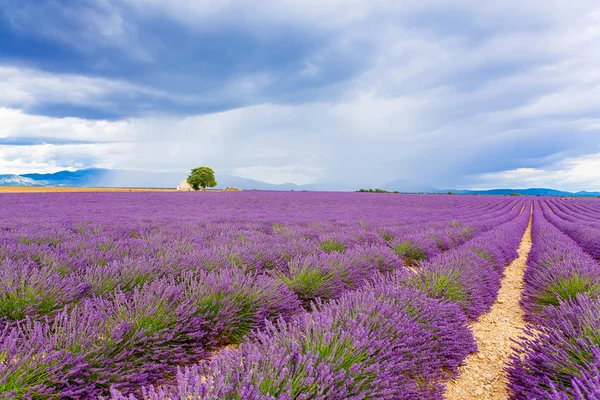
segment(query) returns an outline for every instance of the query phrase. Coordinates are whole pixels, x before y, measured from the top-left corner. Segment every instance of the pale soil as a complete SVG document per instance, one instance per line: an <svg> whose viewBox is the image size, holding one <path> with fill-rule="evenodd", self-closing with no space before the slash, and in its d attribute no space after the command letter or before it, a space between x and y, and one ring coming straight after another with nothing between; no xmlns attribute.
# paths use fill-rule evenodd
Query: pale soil
<svg viewBox="0 0 600 400"><path fill-rule="evenodd" d="M460 367L460 376L455 380L448 382L446 398L452 400L468 400L472 399L501 400L508 399L508 391L504 368L514 344L511 339L517 339L521 334L524 326L523 315L519 302L523 283L523 276L526 265L527 257L531 249L531 217L518 251L519 257L506 268L497 300L489 313L482 315L480 319L470 326L477 341L479 352L469 355L465 365Z"/></svg>

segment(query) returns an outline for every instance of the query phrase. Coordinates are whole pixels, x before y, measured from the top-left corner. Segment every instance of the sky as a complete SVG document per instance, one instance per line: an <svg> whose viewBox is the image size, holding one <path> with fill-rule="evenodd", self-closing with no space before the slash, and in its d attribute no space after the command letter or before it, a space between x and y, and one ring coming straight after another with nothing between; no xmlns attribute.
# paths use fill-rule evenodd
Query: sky
<svg viewBox="0 0 600 400"><path fill-rule="evenodd" d="M276 183L317 183L338 182L379 185L403 178L439 188L501 188L550 187L563 190L600 190L600 3L596 0L453 0L0 0L0 175L95 167L188 173L190 168L206 164L220 173Z"/></svg>

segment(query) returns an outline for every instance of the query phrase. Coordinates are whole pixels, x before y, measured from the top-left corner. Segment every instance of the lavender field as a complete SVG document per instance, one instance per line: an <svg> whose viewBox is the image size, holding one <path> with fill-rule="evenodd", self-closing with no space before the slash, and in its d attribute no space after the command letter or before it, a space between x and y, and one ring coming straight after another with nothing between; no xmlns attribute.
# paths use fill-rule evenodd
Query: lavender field
<svg viewBox="0 0 600 400"><path fill-rule="evenodd" d="M494 307L506 266L518 257L517 251L531 220L533 245L525 273L521 304L528 324L506 369L512 399L600 399L600 201L513 197L248 191L228 193L50 193L2 194L0 207L0 398L13 399L365 399L443 399L446 382L459 376L459 366L478 349L471 324Z"/></svg>

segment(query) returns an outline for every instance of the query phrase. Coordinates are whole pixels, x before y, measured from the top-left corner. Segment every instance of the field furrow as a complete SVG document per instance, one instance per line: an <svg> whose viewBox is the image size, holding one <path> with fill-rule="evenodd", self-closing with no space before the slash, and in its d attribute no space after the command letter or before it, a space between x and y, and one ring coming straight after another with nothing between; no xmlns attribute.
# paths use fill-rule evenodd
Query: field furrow
<svg viewBox="0 0 600 400"><path fill-rule="evenodd" d="M466 360L465 365L459 368L460 377L447 383L446 398L450 400L461 400L478 399L501 400L507 399L509 392L505 369L505 365L510 356L513 341L521 335L524 327L523 312L519 304L523 285L523 277L528 257L532 247L531 234L531 219L523 236L518 251L519 256L506 268L497 299L491 310L470 326L477 342L478 351L470 355Z"/></svg>

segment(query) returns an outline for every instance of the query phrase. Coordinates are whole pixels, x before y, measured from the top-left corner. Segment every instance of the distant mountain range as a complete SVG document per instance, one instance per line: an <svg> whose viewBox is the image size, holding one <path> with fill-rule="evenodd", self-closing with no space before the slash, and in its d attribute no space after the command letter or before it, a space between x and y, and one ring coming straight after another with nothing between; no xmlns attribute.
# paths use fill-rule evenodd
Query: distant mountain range
<svg viewBox="0 0 600 400"><path fill-rule="evenodd" d="M0 186L45 186L68 187L133 187L156 188L174 188L178 186L179 182L187 178L187 174L174 172L153 172L126 170L94 168L89 168L73 171L61 171L54 173L40 174L36 173L15 175L0 175ZM350 191L355 190L354 186L340 184L334 185L319 184L297 185L292 183L282 184L272 184L260 181L228 175L217 174L218 187L236 187L248 190L252 189L267 190L299 190L322 191L328 190L339 191Z"/></svg>
<svg viewBox="0 0 600 400"><path fill-rule="evenodd" d="M515 193L520 195L537 196L564 196L587 197L595 197L600 196L600 192L586 192L588 191L571 192L545 188L529 188L527 189L501 189L479 190L453 190L453 189L442 191L443 193L448 192L459 194L497 195L508 195Z"/></svg>
<svg viewBox="0 0 600 400"><path fill-rule="evenodd" d="M95 168L89 168L73 171L60 171L55 173L41 174L0 175L0 186L47 186L70 187L122 187L173 188L177 187L180 181L186 178L186 174L170 172L151 172ZM600 192L589 192L583 191L575 193L544 188L516 189L466 190L441 190L409 180L397 180L378 187L383 190L404 192L443 193L494 195L508 195L512 193L534 196L600 196ZM272 184L256 180L227 175L216 175L218 187L236 187L246 190L256 189L261 190L328 191L355 191L362 187L366 189L377 188L366 185L358 185L346 183L297 185L292 183L282 184Z"/></svg>

